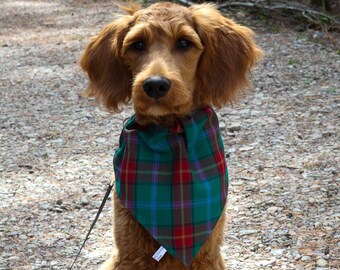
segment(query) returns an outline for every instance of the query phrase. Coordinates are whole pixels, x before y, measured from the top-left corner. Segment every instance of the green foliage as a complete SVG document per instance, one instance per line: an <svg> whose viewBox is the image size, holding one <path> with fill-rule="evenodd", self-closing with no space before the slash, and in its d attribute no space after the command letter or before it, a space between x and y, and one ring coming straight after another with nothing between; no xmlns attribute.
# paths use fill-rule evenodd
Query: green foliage
<svg viewBox="0 0 340 270"><path fill-rule="evenodd" d="M151 4L149 1L150 0L137 0L136 2L142 6L142 7L146 7Z"/></svg>
<svg viewBox="0 0 340 270"><path fill-rule="evenodd" d="M313 80L311 78L307 78L304 80L304 84L308 84L308 85L312 84Z"/></svg>
<svg viewBox="0 0 340 270"><path fill-rule="evenodd" d="M288 61L288 65L291 65L298 64L298 60L290 58Z"/></svg>
<svg viewBox="0 0 340 270"><path fill-rule="evenodd" d="M335 87L329 87L331 88L327 88L326 91L328 94L336 94L336 92L337 92Z"/></svg>

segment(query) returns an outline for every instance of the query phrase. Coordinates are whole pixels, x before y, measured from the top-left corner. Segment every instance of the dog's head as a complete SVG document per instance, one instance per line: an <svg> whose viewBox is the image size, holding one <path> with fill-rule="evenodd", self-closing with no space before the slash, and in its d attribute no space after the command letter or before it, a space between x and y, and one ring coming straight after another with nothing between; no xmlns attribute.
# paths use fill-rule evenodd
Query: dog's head
<svg viewBox="0 0 340 270"><path fill-rule="evenodd" d="M154 121L175 115L184 115L194 109L208 105L213 105L219 107L235 98L235 94L249 85L248 74L256 61L261 55L261 51L252 40L253 32L249 29L239 25L221 15L217 10L214 5L208 4L195 5L188 8L173 3L156 3L145 9L140 9L135 4L124 8L128 15L124 15L105 27L99 35L93 38L85 51L81 60L81 66L88 74L91 82L86 94L97 97L109 110L118 111L120 105L132 100L137 116L137 121L143 122Z"/></svg>

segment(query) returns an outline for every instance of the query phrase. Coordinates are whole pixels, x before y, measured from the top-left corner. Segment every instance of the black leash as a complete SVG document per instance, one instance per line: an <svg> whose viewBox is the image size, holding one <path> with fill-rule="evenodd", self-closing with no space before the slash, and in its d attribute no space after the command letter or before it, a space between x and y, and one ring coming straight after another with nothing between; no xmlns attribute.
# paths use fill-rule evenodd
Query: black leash
<svg viewBox="0 0 340 270"><path fill-rule="evenodd" d="M82 245L71 266L69 270L73 270L72 269L76 261L84 246L89 237L89 236L99 217L111 192L113 185L114 181L112 180L108 187L108 188L101 204L99 208L95 218L92 223L90 228Z"/></svg>

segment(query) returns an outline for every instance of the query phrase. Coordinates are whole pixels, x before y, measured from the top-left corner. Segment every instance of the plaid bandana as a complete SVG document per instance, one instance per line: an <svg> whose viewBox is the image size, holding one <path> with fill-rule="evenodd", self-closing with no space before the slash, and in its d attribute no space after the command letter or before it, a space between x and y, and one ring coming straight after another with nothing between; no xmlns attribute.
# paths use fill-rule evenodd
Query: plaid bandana
<svg viewBox="0 0 340 270"><path fill-rule="evenodd" d="M228 179L223 146L218 123L217 115L211 107L206 108L195 111L191 115L178 119L176 124L170 128L155 126L142 127L137 124L134 116L129 119L120 136L120 145L114 156L114 165L116 180L116 189L121 201L125 207L129 209L138 222L149 232L154 239L185 265L189 265L214 228L222 213L225 205L228 189Z"/></svg>

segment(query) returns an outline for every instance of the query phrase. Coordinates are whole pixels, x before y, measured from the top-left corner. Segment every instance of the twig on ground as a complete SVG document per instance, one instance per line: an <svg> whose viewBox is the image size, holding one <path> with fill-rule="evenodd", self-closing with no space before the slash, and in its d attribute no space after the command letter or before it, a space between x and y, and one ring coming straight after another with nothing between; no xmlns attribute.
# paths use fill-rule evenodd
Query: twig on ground
<svg viewBox="0 0 340 270"><path fill-rule="evenodd" d="M177 0L175 1L185 6L191 6L195 4L195 3L190 1L184 0Z"/></svg>
<svg viewBox="0 0 340 270"><path fill-rule="evenodd" d="M302 19L306 20L311 23L319 26L323 29L331 30L336 30L340 29L340 22L337 18L318 11L311 8L303 4L290 2L279 0L268 3L268 1L262 0L256 0L254 1L246 2L234 1L236 2L231 1L218 5L218 9L223 9L235 7L239 7L255 9L263 12L263 13L267 12L278 11L284 12L288 11L292 12L296 15ZM186 6L191 6L196 3L186 0L176 0L176 2Z"/></svg>
<svg viewBox="0 0 340 270"><path fill-rule="evenodd" d="M270 4L266 1L262 0L258 0L253 2L227 2L220 5L219 4L219 8L222 9L230 7L234 7L238 6L239 7L252 8L258 10L267 12L276 11L283 11L281 12L289 11L293 12L301 18L305 19L311 23L319 25L323 28L326 24L328 29L336 29L340 27L340 22L334 17L326 14L322 12L317 11L305 5L297 3L282 1L274 1Z"/></svg>

